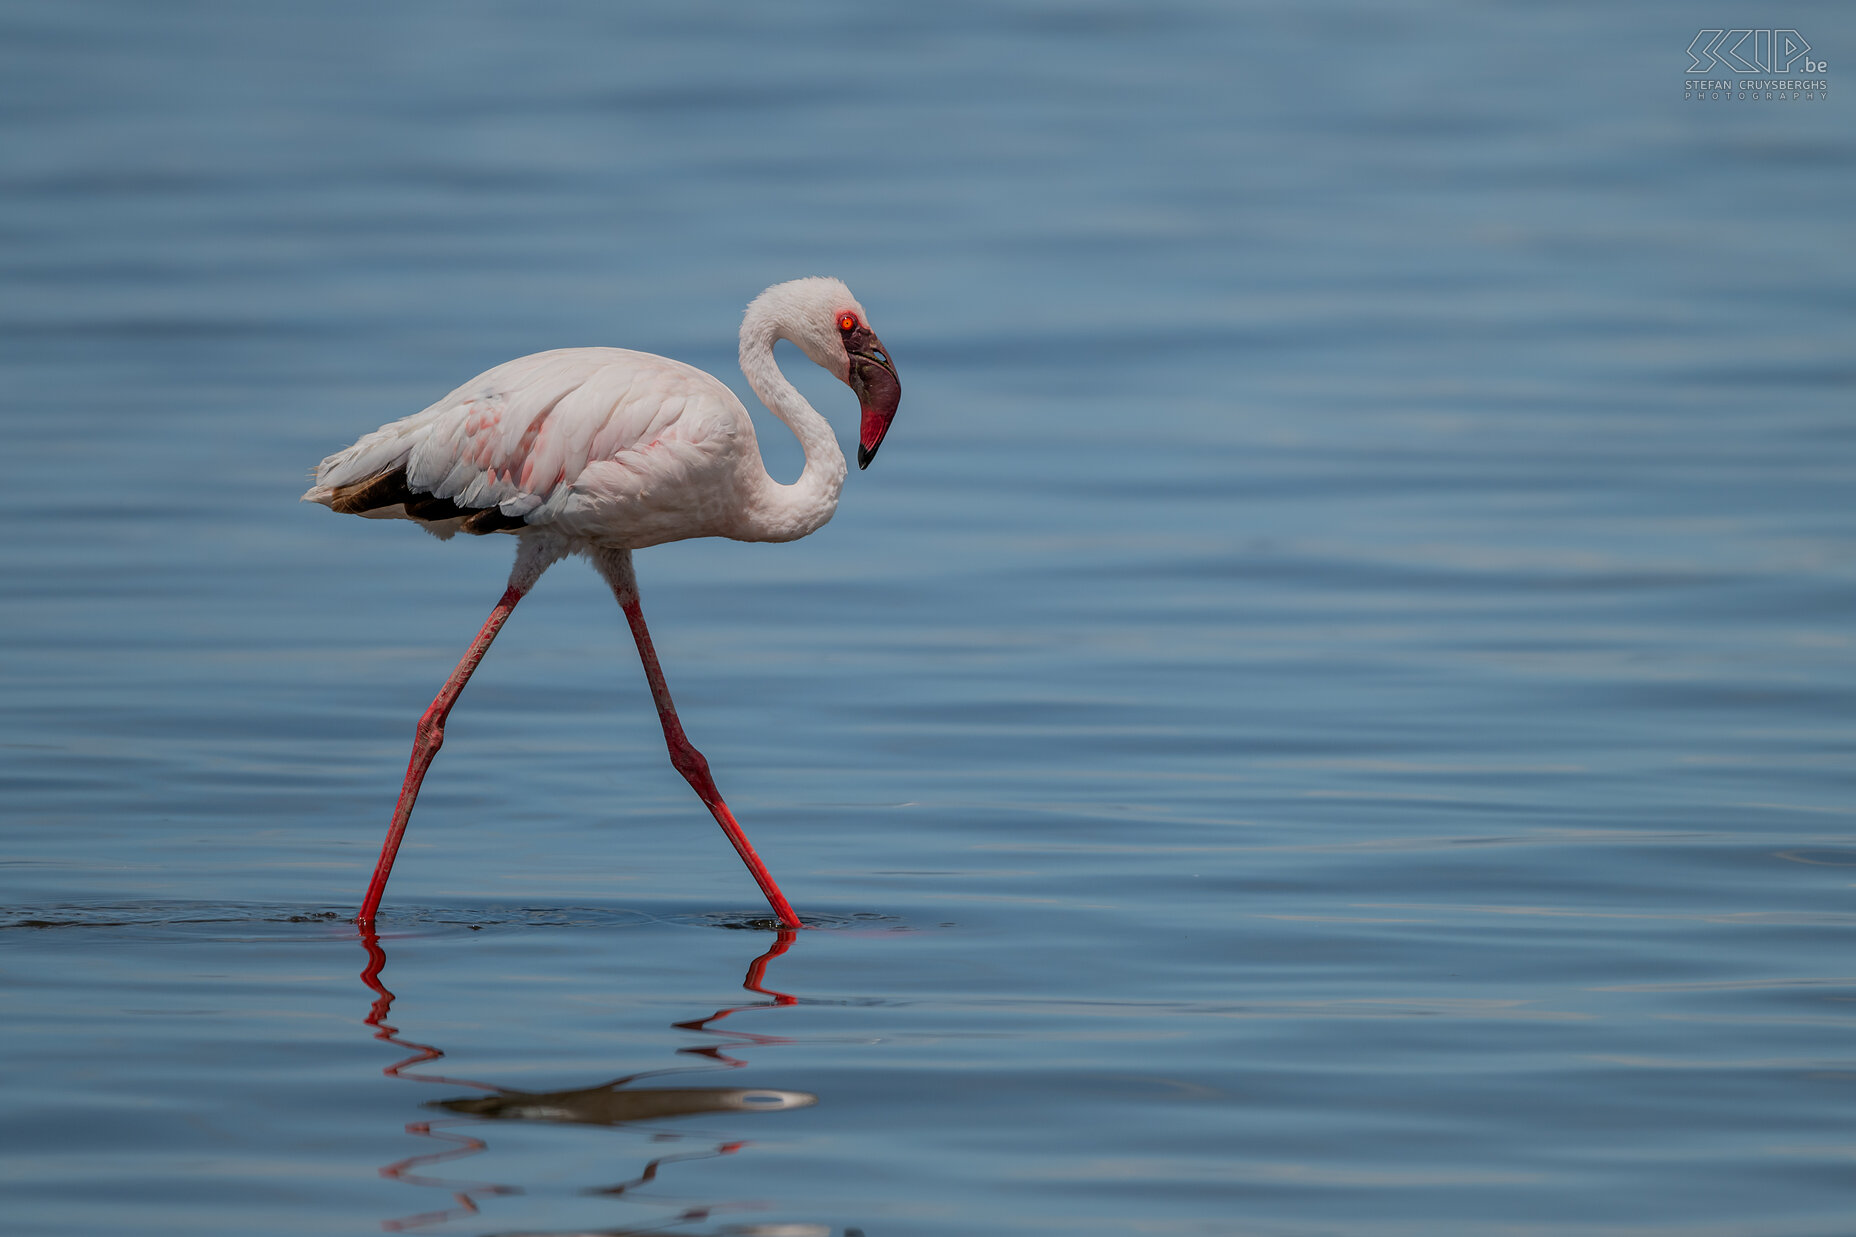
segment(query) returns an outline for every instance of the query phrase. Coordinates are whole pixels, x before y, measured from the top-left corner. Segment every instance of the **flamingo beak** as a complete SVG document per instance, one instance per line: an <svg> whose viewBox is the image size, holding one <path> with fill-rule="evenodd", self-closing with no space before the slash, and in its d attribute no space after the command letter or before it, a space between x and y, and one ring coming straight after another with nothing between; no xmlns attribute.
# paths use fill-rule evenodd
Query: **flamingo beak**
<svg viewBox="0 0 1856 1237"><path fill-rule="evenodd" d="M847 341L849 356L848 384L858 396L862 413L858 464L860 469L867 467L884 438L899 406L900 386L893 364L879 340L866 329L857 332L860 338Z"/></svg>

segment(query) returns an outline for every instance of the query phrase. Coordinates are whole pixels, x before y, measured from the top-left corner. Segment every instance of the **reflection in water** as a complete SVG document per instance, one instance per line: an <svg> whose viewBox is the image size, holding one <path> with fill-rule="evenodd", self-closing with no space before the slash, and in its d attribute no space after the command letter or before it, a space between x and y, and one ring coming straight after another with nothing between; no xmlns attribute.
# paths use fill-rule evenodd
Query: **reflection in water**
<svg viewBox="0 0 1856 1237"><path fill-rule="evenodd" d="M706 1017L672 1024L677 1028L722 1038L724 1042L689 1046L678 1052L704 1057L709 1063L633 1073L590 1087L550 1092L526 1092L412 1069L445 1056L437 1047L400 1038L399 1030L386 1021L395 995L381 981L387 956L376 934L364 930L362 938L369 962L359 976L376 996L364 1022L375 1029L375 1038L413 1054L383 1069L386 1076L484 1091L490 1094L431 1101L428 1106L459 1114L457 1118L408 1123L405 1132L449 1145L384 1166L380 1175L407 1184L449 1191L454 1205L381 1222L388 1232L420 1228L479 1213L479 1198L523 1193L519 1186L484 1182L468 1182L426 1174L432 1166L486 1151L487 1141L449 1127L475 1125L485 1120L540 1121L561 1124L615 1126L695 1114L781 1111L815 1105L817 1097L807 1092L750 1088L636 1087L629 1085L649 1077L743 1067L749 1063L724 1049L787 1043L782 1037L716 1028L711 1025L742 1011L795 1005L797 997L765 988L766 965L792 947L796 932L780 930L774 945L750 964L742 987L770 999L724 1008ZM591 1196L620 1197L655 1180L665 1166L733 1155L750 1143L735 1140L654 1158L632 1180L583 1191ZM699 1237L688 1225L705 1222L720 1212L739 1210L744 1204L685 1206L677 1215L652 1226L594 1230L603 1237L674 1232ZM716 1237L830 1237L830 1227L805 1224L730 1224L710 1231ZM683 1135L660 1131L656 1141L678 1141ZM542 1237L538 1234L508 1233L498 1237Z"/></svg>
<svg viewBox="0 0 1856 1237"><path fill-rule="evenodd" d="M706 1088L618 1090L631 1079L625 1078L588 1089L542 1093L503 1091L496 1096L434 1101L429 1106L490 1119L533 1120L608 1125L709 1112L769 1111L810 1106L817 1097L805 1092Z"/></svg>

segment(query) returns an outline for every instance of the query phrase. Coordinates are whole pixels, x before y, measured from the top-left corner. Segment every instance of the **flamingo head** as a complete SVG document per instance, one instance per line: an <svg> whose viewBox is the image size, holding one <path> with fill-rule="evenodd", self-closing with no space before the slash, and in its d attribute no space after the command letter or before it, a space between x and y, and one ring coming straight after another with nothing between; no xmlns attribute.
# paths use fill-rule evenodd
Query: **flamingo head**
<svg viewBox="0 0 1856 1237"><path fill-rule="evenodd" d="M777 285L763 293L749 309L750 319L763 304L774 313L779 332L800 347L811 360L847 384L859 397L861 414L858 466L864 469L873 458L898 410L900 398L900 382L886 348L870 328L865 311L842 282L830 278L814 277Z"/></svg>
<svg viewBox="0 0 1856 1237"><path fill-rule="evenodd" d="M859 469L865 468L876 453L898 409L900 398L899 380L887 351L869 327L860 310L844 308L837 315L835 323L841 336L847 367L845 380L859 398L861 411L860 442L858 454Z"/></svg>

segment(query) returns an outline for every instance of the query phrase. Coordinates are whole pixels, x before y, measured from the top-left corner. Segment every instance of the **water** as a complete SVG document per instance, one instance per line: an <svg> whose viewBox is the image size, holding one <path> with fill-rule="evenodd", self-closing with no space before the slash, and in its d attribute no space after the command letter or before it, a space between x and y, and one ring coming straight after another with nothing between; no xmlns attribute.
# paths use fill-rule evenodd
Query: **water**
<svg viewBox="0 0 1856 1237"><path fill-rule="evenodd" d="M701 6L10 4L6 9L1 363L9 397L4 679L4 1214L17 1234L657 1233L835 1237L959 1234L1843 1234L1856 1229L1856 907L1852 907L1856 434L1850 419L1856 155L1849 101L1683 102L1691 7L1177 6ZM666 759L619 615L581 564L556 567L513 620L454 715L371 943L346 924L379 842L415 720L499 591L511 546L340 518L294 501L316 459L497 361L545 347L608 343L675 354L731 380L739 308L766 283L814 272L845 277L898 360L905 402L884 451L819 535L787 547L688 542L639 554L645 605L687 726L810 929L786 940ZM1850 15L1818 8L1795 19L1842 84ZM848 437L849 396L794 370ZM796 475L797 448L766 426L771 468Z"/></svg>

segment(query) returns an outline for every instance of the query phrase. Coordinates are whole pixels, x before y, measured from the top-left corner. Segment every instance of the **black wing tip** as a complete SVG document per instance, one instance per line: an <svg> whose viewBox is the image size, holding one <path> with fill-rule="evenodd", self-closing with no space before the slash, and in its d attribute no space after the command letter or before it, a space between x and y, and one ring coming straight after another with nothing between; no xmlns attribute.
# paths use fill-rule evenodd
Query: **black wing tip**
<svg viewBox="0 0 1856 1237"><path fill-rule="evenodd" d="M514 516L503 513L500 509L494 507L481 510L468 517L460 527L466 532L476 535L482 535L495 532L520 530L528 527L526 520L519 516Z"/></svg>
<svg viewBox="0 0 1856 1237"><path fill-rule="evenodd" d="M498 508L465 508L447 499L411 489L404 467L385 471L357 483L333 488L328 506L338 513L359 515L397 505L403 506L408 517L417 520L435 522L462 519L462 531L477 535L526 528L528 523L521 517L507 515Z"/></svg>

